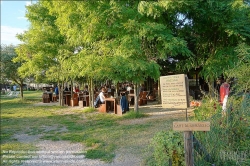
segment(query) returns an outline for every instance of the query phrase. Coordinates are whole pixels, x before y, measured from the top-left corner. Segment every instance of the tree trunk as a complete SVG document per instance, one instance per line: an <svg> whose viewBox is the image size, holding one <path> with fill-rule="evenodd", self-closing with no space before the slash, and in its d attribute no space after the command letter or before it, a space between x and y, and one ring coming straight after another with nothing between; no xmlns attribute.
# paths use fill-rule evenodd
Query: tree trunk
<svg viewBox="0 0 250 166"><path fill-rule="evenodd" d="M118 93L119 91L119 82L117 82L115 87L115 91L116 95L114 96L119 97Z"/></svg>
<svg viewBox="0 0 250 166"><path fill-rule="evenodd" d="M158 80L158 104L161 104L161 94L160 81L160 77Z"/></svg>
<svg viewBox="0 0 250 166"><path fill-rule="evenodd" d="M90 78L89 81L89 98L90 102L89 100L90 107L94 107L94 99L95 101L94 94L93 79L94 78Z"/></svg>
<svg viewBox="0 0 250 166"><path fill-rule="evenodd" d="M19 84L16 80L15 82L19 85L20 89L20 94L22 101L23 99L23 84L22 80Z"/></svg>
<svg viewBox="0 0 250 166"><path fill-rule="evenodd" d="M58 83L59 93L59 102L60 106L64 106L63 94L64 86L64 82L61 83L63 84L59 85L59 81Z"/></svg>
<svg viewBox="0 0 250 166"><path fill-rule="evenodd" d="M71 86L71 91L70 89L71 93L71 100L73 100L73 83L72 78L70 82Z"/></svg>
<svg viewBox="0 0 250 166"><path fill-rule="evenodd" d="M211 77L208 82L209 89L209 93L210 97L214 97L215 95L214 81L213 77L212 79Z"/></svg>
<svg viewBox="0 0 250 166"><path fill-rule="evenodd" d="M134 111L138 112L138 96L139 92L138 83L136 83L134 89L135 87L134 92Z"/></svg>
<svg viewBox="0 0 250 166"><path fill-rule="evenodd" d="M21 84L20 87L20 92L21 98L23 101L23 84Z"/></svg>

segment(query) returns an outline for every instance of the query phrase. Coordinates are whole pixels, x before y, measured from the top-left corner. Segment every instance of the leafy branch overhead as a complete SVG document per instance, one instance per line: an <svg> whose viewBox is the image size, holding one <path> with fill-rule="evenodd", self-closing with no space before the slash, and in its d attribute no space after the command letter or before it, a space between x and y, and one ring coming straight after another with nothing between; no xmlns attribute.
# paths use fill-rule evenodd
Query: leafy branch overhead
<svg viewBox="0 0 250 166"><path fill-rule="evenodd" d="M67 81L71 79L90 78L94 80L100 80L111 79L117 81L131 81L139 83L150 77L156 79L162 74L168 73L170 69L175 73L182 72L187 72L198 69L201 75L211 80L235 67L234 62L238 61L239 56L236 50L241 43L250 44L250 9L249 4L242 1L234 0L230 0L188 1L164 0L156 1L98 1L39 1L27 7L26 17L30 21L31 25L27 31L17 36L24 43L18 46L17 51L18 55L18 59L24 62L19 70L22 75L34 75L37 79L41 78L46 80L55 81ZM168 63L168 59L173 59L174 63Z"/></svg>

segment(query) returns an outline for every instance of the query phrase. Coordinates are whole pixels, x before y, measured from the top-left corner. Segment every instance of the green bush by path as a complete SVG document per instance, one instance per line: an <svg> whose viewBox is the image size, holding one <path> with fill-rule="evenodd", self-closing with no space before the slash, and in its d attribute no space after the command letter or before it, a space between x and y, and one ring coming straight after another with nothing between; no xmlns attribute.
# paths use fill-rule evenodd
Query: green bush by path
<svg viewBox="0 0 250 166"><path fill-rule="evenodd" d="M153 138L150 144L149 148L154 150L153 151L153 156L149 161L148 159L147 165L154 166L178 166L185 165L184 150L184 144L183 135L181 132L169 131L161 131L163 132L158 132Z"/></svg>
<svg viewBox="0 0 250 166"><path fill-rule="evenodd" d="M210 164L214 163L217 165L225 166L230 165L246 165L250 164L247 160L250 156L249 151L250 153L250 125L249 121L250 113L250 101L248 97L238 96L231 96L228 102L228 107L226 113L223 112L221 106L213 100L204 100L201 107L197 108L194 112L195 112L195 120L204 121L210 121L211 125L211 130L208 132L195 132L194 136L198 139L208 152L211 155L212 159ZM204 156L200 156L198 153L195 158L197 163L204 163Z"/></svg>

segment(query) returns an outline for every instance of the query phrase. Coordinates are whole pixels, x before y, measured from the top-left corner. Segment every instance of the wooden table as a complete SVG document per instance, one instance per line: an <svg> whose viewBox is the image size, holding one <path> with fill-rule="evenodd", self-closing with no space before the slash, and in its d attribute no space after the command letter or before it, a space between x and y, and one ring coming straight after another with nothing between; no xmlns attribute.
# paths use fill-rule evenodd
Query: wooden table
<svg viewBox="0 0 250 166"><path fill-rule="evenodd" d="M71 94L64 94L65 100L65 105L66 103L69 107L70 106Z"/></svg>
<svg viewBox="0 0 250 166"><path fill-rule="evenodd" d="M112 103L113 101L113 109L115 114L116 110L116 106L117 102L116 104L116 98L105 98L106 110L107 113L107 109L109 111L109 108L106 108L109 106L108 102ZM110 109L112 109L112 105L110 103L111 108Z"/></svg>
<svg viewBox="0 0 250 166"><path fill-rule="evenodd" d="M100 105L99 109L98 107L99 112L106 113L107 113L108 109L107 108L108 106L112 106L111 104L114 104L113 105L113 107L114 114L120 115L124 114L122 112L121 106L117 103L119 102L117 102L118 98L105 98L105 103ZM109 102L112 103L110 104L109 103Z"/></svg>
<svg viewBox="0 0 250 166"><path fill-rule="evenodd" d="M53 100L53 102L57 102L57 99L60 97L57 95L53 94L53 98L52 96Z"/></svg>
<svg viewBox="0 0 250 166"><path fill-rule="evenodd" d="M130 105L134 105L134 101L131 100L134 98L135 94L128 94L128 101Z"/></svg>
<svg viewBox="0 0 250 166"><path fill-rule="evenodd" d="M85 106L89 106L89 95L80 95L79 93L79 106L84 107Z"/></svg>

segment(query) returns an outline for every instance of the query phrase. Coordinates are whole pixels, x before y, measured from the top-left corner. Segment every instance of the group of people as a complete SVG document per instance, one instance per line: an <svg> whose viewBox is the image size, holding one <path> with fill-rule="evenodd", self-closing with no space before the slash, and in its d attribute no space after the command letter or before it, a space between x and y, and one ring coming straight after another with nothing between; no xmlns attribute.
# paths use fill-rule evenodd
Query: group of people
<svg viewBox="0 0 250 166"><path fill-rule="evenodd" d="M107 91L106 90L105 88L102 88L102 90L97 97L95 101L94 106L96 109L99 105L100 104L104 104L105 102L105 98L107 97L103 94ZM125 95L125 93L121 93L120 104L122 111L122 113L125 113L128 109L129 108L127 99Z"/></svg>
<svg viewBox="0 0 250 166"><path fill-rule="evenodd" d="M102 86L101 91L96 98L95 103L94 101L94 106L95 108L99 107L100 104L104 104L105 102L105 97L106 99L105 93L108 92L108 88L105 87L107 86L103 87ZM125 113L128 109L129 108L127 99L125 93L123 92L124 93L120 93L121 97L120 100L120 104L122 111L122 113Z"/></svg>
<svg viewBox="0 0 250 166"><path fill-rule="evenodd" d="M73 91L75 93L80 93L80 91L79 86L74 86ZM54 90L54 93L57 95L59 95L59 88L57 85ZM71 91L71 86L69 86L69 88L66 86L65 85L64 92ZM83 92L88 92L88 87L87 84L84 88Z"/></svg>

